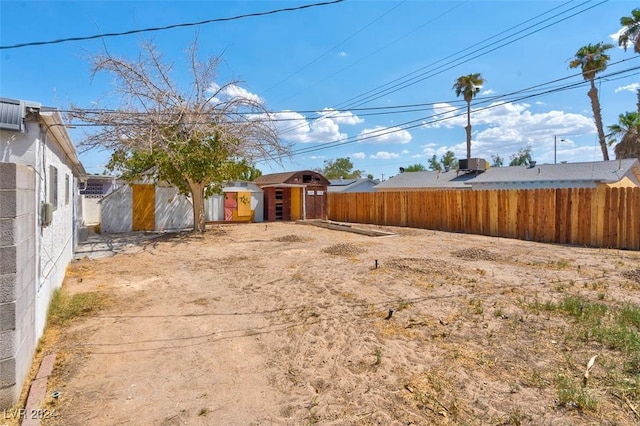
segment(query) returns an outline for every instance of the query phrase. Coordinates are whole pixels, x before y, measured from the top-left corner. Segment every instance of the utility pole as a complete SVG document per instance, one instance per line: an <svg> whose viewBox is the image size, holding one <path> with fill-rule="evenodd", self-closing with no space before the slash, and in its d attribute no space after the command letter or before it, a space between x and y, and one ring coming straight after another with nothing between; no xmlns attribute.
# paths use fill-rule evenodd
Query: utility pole
<svg viewBox="0 0 640 426"><path fill-rule="evenodd" d="M558 163L557 162L557 135L554 135L554 164ZM562 142L566 140L562 139L559 141Z"/></svg>
<svg viewBox="0 0 640 426"><path fill-rule="evenodd" d="M382 172L381 177L381 182L385 181L384 180L384 175Z"/></svg>

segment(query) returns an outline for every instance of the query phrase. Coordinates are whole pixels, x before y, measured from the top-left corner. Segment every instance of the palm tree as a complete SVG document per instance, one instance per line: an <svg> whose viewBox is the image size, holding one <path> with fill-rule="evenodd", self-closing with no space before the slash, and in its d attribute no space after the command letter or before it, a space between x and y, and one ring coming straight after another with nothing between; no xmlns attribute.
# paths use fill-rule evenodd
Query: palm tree
<svg viewBox="0 0 640 426"><path fill-rule="evenodd" d="M469 161L471 157L471 133L470 110L470 105L471 101L481 89L485 82L480 73L474 73L468 75L460 76L453 85L453 88L456 92L456 96L463 94L464 99L467 103L467 125L465 128L466 132L467 152L467 160Z"/></svg>
<svg viewBox="0 0 640 426"><path fill-rule="evenodd" d="M620 19L620 22L623 27L622 31L620 34L618 41L619 46L624 47L625 51L632 44L634 52L640 54L640 8L632 9L631 16L625 16ZM640 115L640 89L637 90L637 106L638 112Z"/></svg>
<svg viewBox="0 0 640 426"><path fill-rule="evenodd" d="M603 155L603 160L608 161L609 157L603 128L600 104L598 97L598 91L595 85L595 78L596 74L605 70L610 56L605 53L608 49L614 48L612 44L600 42L594 45L589 44L580 48L570 62L570 68L581 68L583 77L585 81L590 81L591 89L587 92L591 101L594 118Z"/></svg>
<svg viewBox="0 0 640 426"><path fill-rule="evenodd" d="M619 137L621 139L616 145L614 149L617 159L628 158L640 158L640 115L636 112L627 112L624 114L620 114L618 123L607 127L610 132L607 136L610 138L609 145L616 143Z"/></svg>

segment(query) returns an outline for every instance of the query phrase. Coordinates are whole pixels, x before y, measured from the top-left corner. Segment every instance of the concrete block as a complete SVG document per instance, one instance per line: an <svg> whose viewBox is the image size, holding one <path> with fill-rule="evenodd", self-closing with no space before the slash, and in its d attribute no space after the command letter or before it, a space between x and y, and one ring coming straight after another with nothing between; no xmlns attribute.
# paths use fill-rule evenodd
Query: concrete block
<svg viewBox="0 0 640 426"><path fill-rule="evenodd" d="M16 203L17 191L13 189L0 189L0 218L16 218Z"/></svg>
<svg viewBox="0 0 640 426"><path fill-rule="evenodd" d="M17 258L17 246L6 246L4 247L0 247L0 275L7 274L11 274L17 272L16 262Z"/></svg>
<svg viewBox="0 0 640 426"><path fill-rule="evenodd" d="M11 330L0 332L0 359L4 359L14 357L16 353L16 340L15 331Z"/></svg>
<svg viewBox="0 0 640 426"><path fill-rule="evenodd" d="M16 244L16 255L15 259L16 265L17 270L21 270L27 263L32 255L32 251L36 251L33 243L32 238L28 238Z"/></svg>
<svg viewBox="0 0 640 426"><path fill-rule="evenodd" d="M16 189L16 173L17 165L14 163L0 163L0 190L5 189Z"/></svg>
<svg viewBox="0 0 640 426"><path fill-rule="evenodd" d="M16 169L15 188L21 190L35 190L35 170L31 167L22 165L18 165Z"/></svg>
<svg viewBox="0 0 640 426"><path fill-rule="evenodd" d="M17 274L15 273L6 274L0 275L0 303L4 303L14 301L16 300Z"/></svg>
<svg viewBox="0 0 640 426"><path fill-rule="evenodd" d="M13 218L0 218L0 246L14 245L26 239L35 234L35 228L34 215L30 214L22 215Z"/></svg>
<svg viewBox="0 0 640 426"><path fill-rule="evenodd" d="M16 385L16 365L15 358L11 357L6 359L0 360L0 388Z"/></svg>
<svg viewBox="0 0 640 426"><path fill-rule="evenodd" d="M0 246L5 246L14 245L16 241L15 239L18 231L17 226L17 218L0 218Z"/></svg>
<svg viewBox="0 0 640 426"><path fill-rule="evenodd" d="M12 385L8 387L2 388L0 386L0 410L9 410L17 400L19 396L19 390L17 386ZM12 416L8 411L7 417Z"/></svg>
<svg viewBox="0 0 640 426"><path fill-rule="evenodd" d="M0 304L0 331L15 330L16 326L16 304L17 303L13 302L6 303Z"/></svg>

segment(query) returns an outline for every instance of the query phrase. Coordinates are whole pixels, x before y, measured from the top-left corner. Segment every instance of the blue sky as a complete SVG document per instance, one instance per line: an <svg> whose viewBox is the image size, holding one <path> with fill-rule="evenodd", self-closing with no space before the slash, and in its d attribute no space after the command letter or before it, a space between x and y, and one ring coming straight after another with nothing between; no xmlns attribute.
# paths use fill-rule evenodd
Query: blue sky
<svg viewBox="0 0 640 426"><path fill-rule="evenodd" d="M497 153L508 162L510 155L531 144L535 161L553 164L555 138L557 162L602 161L585 84L569 90L561 88L583 81L579 71L569 69L569 60L581 46L602 41L612 43L610 64L598 86L605 125L616 123L619 113L636 110L636 90L640 85L640 56L616 47L620 16L628 16L637 3L629 1L350 1L273 15L111 38L0 50L0 96L29 100L66 110L71 104L89 108L111 89L109 76L101 75L91 81L88 57L106 46L112 54L134 57L142 40L152 40L167 59L175 62L176 80L187 83L182 66L186 57L184 52L197 33L202 54L223 57L216 84L239 80L239 88L249 96L258 96L276 117L296 120L278 122L283 140L293 144L294 156L280 164L258 164L264 173L323 167L324 161L349 156L356 168L383 180L398 173L399 167L427 162L428 158L452 150L459 159L466 156L464 104L451 88L457 76L479 72L487 81L472 105L472 157L490 158ZM188 2L164 1L65 1L1 1L0 6L0 42L2 46L192 22L303 5L314 1L208 1ZM88 173L101 173L109 153L93 151L80 154ZM76 144L82 140L84 128L69 130Z"/></svg>

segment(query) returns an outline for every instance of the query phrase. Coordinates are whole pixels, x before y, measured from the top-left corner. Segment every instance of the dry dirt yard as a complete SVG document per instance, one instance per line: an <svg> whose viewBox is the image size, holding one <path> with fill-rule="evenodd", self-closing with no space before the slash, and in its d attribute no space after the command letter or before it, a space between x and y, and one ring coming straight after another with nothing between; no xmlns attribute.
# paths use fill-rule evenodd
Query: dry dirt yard
<svg viewBox="0 0 640 426"><path fill-rule="evenodd" d="M172 234L147 242L133 252L95 260L84 259L73 262L62 290L68 296L88 293L102 301L100 310L80 309L81 316L48 329L38 354L59 354L48 392L59 391L60 397L47 403L58 416L44 425L328 425L584 425L640 425L640 252L575 247L403 228L378 228L398 234L390 237L373 237L292 223L217 225L203 235ZM592 356L597 355L586 384L583 375Z"/></svg>

